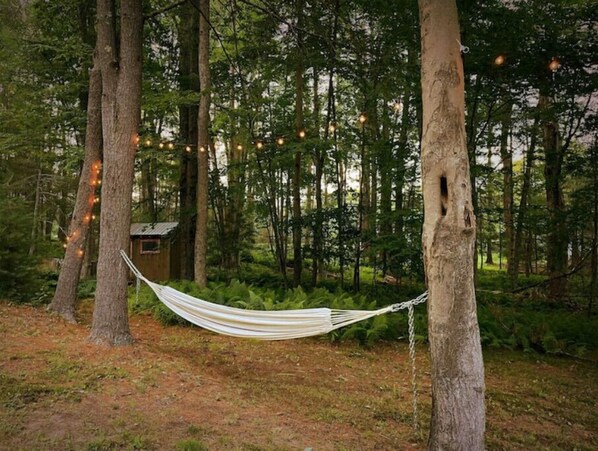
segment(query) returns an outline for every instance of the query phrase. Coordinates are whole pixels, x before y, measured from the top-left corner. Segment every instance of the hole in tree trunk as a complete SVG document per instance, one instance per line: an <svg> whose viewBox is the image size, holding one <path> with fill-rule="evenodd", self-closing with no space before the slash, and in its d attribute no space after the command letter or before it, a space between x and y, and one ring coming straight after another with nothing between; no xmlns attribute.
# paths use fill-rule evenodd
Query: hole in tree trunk
<svg viewBox="0 0 598 451"><path fill-rule="evenodd" d="M447 212L448 198L448 188L447 179L445 176L441 176L440 179L440 190L441 210L441 214L442 216L446 216Z"/></svg>

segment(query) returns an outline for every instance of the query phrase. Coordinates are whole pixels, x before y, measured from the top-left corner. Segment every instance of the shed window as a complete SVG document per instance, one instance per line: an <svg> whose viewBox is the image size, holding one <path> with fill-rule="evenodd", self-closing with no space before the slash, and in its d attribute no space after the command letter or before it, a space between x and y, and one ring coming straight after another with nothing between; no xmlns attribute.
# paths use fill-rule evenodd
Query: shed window
<svg viewBox="0 0 598 451"><path fill-rule="evenodd" d="M140 252L142 254L156 253L160 253L160 239L143 239L139 242L141 243Z"/></svg>

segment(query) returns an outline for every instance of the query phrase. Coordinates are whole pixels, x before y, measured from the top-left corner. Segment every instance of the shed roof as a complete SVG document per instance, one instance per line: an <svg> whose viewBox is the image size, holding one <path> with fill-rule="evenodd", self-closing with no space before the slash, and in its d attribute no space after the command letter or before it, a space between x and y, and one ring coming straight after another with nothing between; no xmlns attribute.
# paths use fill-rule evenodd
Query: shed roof
<svg viewBox="0 0 598 451"><path fill-rule="evenodd" d="M170 234L178 226L178 222L159 222L157 223L132 223L130 227L130 236L164 236Z"/></svg>

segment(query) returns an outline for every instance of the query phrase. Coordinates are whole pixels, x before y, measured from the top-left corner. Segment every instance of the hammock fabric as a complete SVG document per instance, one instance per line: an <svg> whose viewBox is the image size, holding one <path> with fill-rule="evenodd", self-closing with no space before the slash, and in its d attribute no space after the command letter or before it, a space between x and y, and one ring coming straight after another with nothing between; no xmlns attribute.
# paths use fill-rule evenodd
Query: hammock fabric
<svg viewBox="0 0 598 451"><path fill-rule="evenodd" d="M427 301L427 292L409 301L395 304L374 311L352 310L343 310L324 308L270 311L247 310L216 304L192 297L170 287L151 282L137 269L125 252L121 250L121 256L138 280L146 283L154 292L161 302L175 313L193 324L217 333L237 337L264 340L285 340L325 334L336 329L383 314L408 309L411 315L414 306Z"/></svg>

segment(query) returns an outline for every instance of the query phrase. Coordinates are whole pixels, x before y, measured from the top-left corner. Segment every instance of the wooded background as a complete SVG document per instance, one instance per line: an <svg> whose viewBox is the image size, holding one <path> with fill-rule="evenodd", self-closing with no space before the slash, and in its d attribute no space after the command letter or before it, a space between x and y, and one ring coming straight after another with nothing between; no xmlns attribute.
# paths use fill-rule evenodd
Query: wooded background
<svg viewBox="0 0 598 451"><path fill-rule="evenodd" d="M242 265L260 263L276 268L286 286L312 287L333 279L341 287L358 291L366 273L368 284L423 279L421 236L423 217L420 168L421 109L419 20L416 1L324 1L212 0L209 19L211 73L208 158L208 266L214 275L222 268L238 279ZM479 271L497 263L509 275L503 287L509 291L527 288L521 277L539 273L546 298L560 303L578 297L589 311L596 296L598 175L595 90L596 8L590 1L500 1L458 2L465 72L467 141L477 227L475 264ZM0 10L0 290L7 298L44 296L39 284L39 260L62 259L82 169L96 20L95 1L60 0L51 2L4 1ZM198 141L197 119L201 87L198 74L199 2L144 1L142 112L136 156L132 217L135 222L180 221L183 277L193 279ZM96 261L102 196L98 188L89 221L90 237L77 253L83 261L83 276L91 274Z"/></svg>

